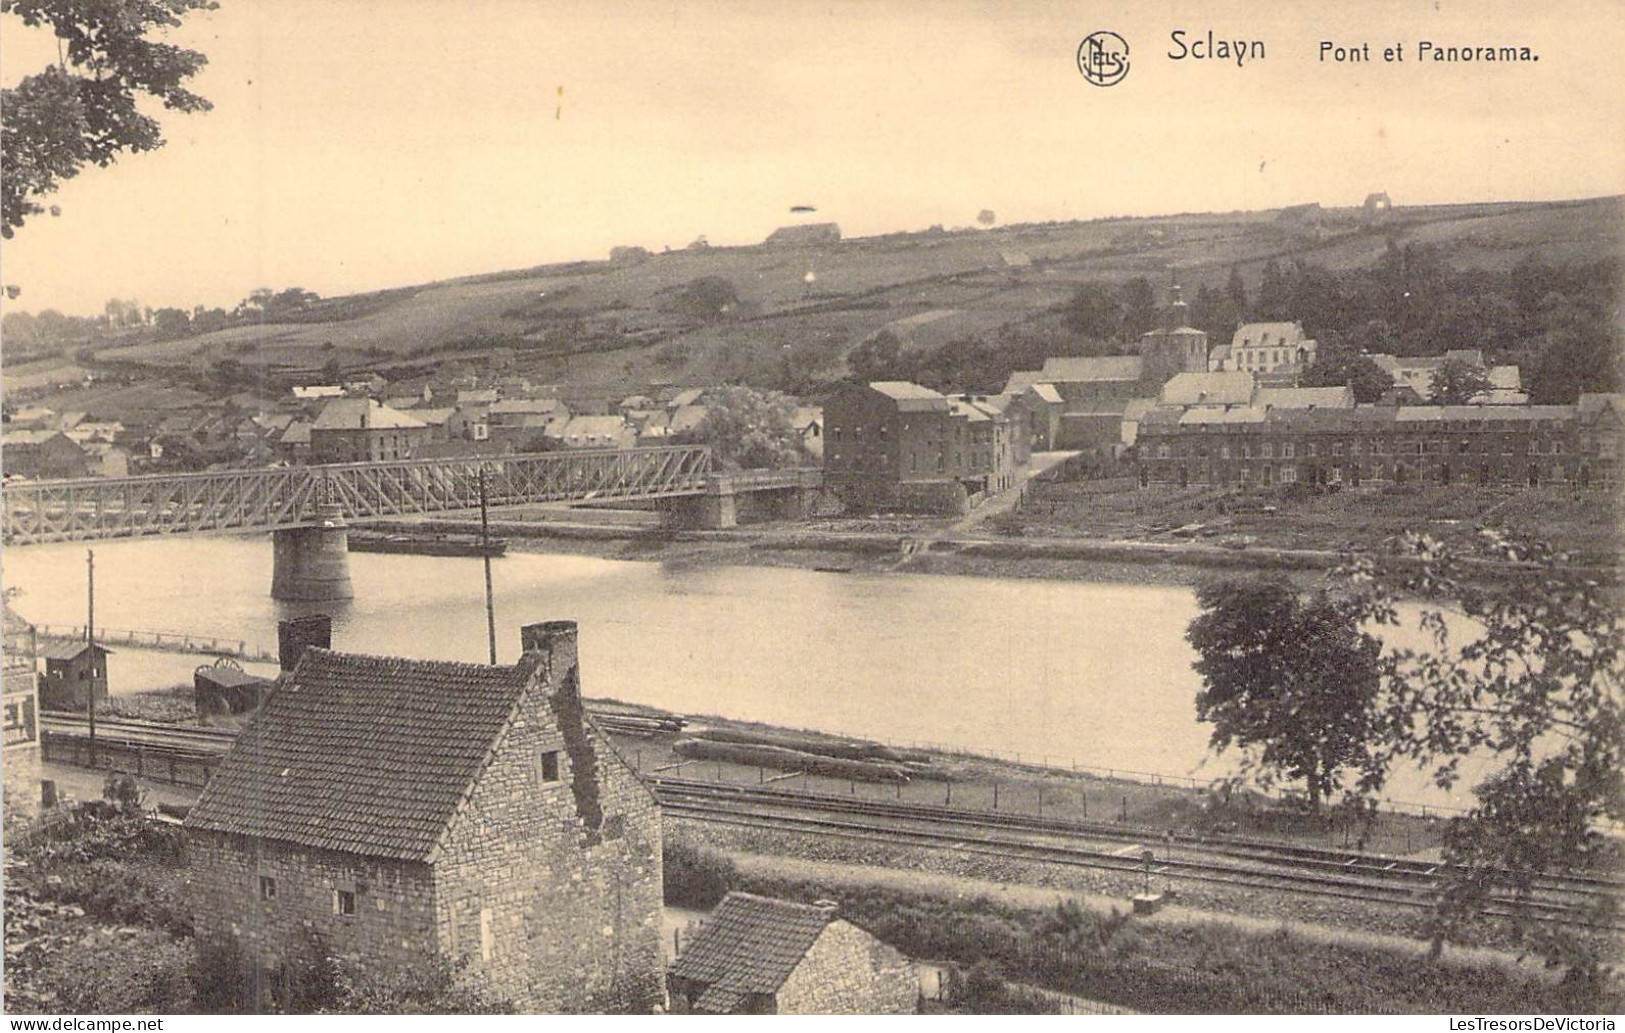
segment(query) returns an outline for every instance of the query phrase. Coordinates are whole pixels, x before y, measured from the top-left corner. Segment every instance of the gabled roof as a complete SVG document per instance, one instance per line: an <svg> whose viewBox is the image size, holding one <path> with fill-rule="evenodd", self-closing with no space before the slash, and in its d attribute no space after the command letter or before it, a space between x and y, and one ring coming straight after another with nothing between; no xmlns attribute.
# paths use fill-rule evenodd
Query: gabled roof
<svg viewBox="0 0 1625 1033"><path fill-rule="evenodd" d="M679 433L690 430L697 429L705 420L709 411L707 406L695 404L681 407L670 414L667 425L671 433Z"/></svg>
<svg viewBox="0 0 1625 1033"><path fill-rule="evenodd" d="M550 413L557 411L561 406L561 401L555 397L545 399L513 399L497 401L490 405L489 412L494 415L507 414L527 414ZM459 397L464 393L460 392Z"/></svg>
<svg viewBox="0 0 1625 1033"><path fill-rule="evenodd" d="M630 428L621 416L596 415L572 416L557 434L567 440L582 437L598 437L615 438Z"/></svg>
<svg viewBox="0 0 1625 1033"><path fill-rule="evenodd" d="M1160 400L1165 405L1247 405L1253 401L1254 377L1249 371L1226 371L1222 372L1181 372L1174 375L1163 387Z"/></svg>
<svg viewBox="0 0 1625 1033"><path fill-rule="evenodd" d="M776 993L835 916L834 910L740 892L731 892L720 902L671 967L671 974L709 988L696 1002L695 1008L725 1013L747 995Z"/></svg>
<svg viewBox="0 0 1625 1033"><path fill-rule="evenodd" d="M899 411L947 411L950 407L947 398L939 393L914 383L898 381L876 381L867 385L873 390L894 401Z"/></svg>
<svg viewBox="0 0 1625 1033"><path fill-rule="evenodd" d="M674 410L689 405L697 404L705 392L703 388L693 388L681 391L674 395L667 403L667 407Z"/></svg>
<svg viewBox="0 0 1625 1033"><path fill-rule="evenodd" d="M283 445L309 445L312 425L309 421L296 420L289 423L283 431L278 441Z"/></svg>
<svg viewBox="0 0 1625 1033"><path fill-rule="evenodd" d="M1625 394L1609 393L1584 393L1579 396L1576 408L1577 412L1583 419L1590 421L1611 408L1617 416L1625 416Z"/></svg>
<svg viewBox="0 0 1625 1033"><path fill-rule="evenodd" d="M1140 355L1118 355L1114 356L1074 357L1046 357L1041 373L1043 380L1051 383L1072 382L1129 381L1139 380L1142 375L1143 363Z"/></svg>
<svg viewBox="0 0 1625 1033"><path fill-rule="evenodd" d="M184 822L188 828L260 838L372 857L426 861L511 717L533 671L524 661L512 667L354 655L311 647L240 735Z"/></svg>
<svg viewBox="0 0 1625 1033"><path fill-rule="evenodd" d="M1053 384L1046 382L1032 384L1029 389L1042 401L1052 404L1063 404L1063 400L1058 391Z"/></svg>
<svg viewBox="0 0 1625 1033"><path fill-rule="evenodd" d="M1351 408L1355 405L1352 390L1349 386L1332 386L1326 387L1288 388L1262 387L1257 392L1256 405L1284 409L1323 408Z"/></svg>
<svg viewBox="0 0 1625 1033"><path fill-rule="evenodd" d="M38 646L37 653L43 659L64 661L75 659L86 651L92 648L91 644L82 640L73 640L47 639ZM113 651L97 643L94 648L103 653L110 653Z"/></svg>
<svg viewBox="0 0 1625 1033"><path fill-rule="evenodd" d="M991 417L987 410L970 399L962 397L950 397L949 402L954 415L965 417L968 423L990 422Z"/></svg>
<svg viewBox="0 0 1625 1033"><path fill-rule="evenodd" d="M1231 348L1290 347L1304 342L1305 334L1300 323L1289 321L1248 323L1240 325L1232 336ZM1285 344L1281 343L1284 337Z"/></svg>
<svg viewBox="0 0 1625 1033"><path fill-rule="evenodd" d="M448 422L457 411L453 408L421 408L413 410L412 417L429 426L442 426Z"/></svg>
<svg viewBox="0 0 1625 1033"><path fill-rule="evenodd" d="M1043 381L1042 371L1032 370L1030 371L1013 371L1008 378L1004 389L1006 393L1023 391Z"/></svg>
<svg viewBox="0 0 1625 1033"><path fill-rule="evenodd" d="M426 424L415 417L380 404L371 399L347 399L332 400L324 407L312 425L313 430L392 429L423 428Z"/></svg>

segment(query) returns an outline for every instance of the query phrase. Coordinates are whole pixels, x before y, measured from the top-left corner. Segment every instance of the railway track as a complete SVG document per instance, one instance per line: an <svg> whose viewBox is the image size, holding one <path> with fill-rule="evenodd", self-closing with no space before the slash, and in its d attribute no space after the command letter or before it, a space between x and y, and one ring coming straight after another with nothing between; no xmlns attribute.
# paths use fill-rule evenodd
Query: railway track
<svg viewBox="0 0 1625 1033"><path fill-rule="evenodd" d="M657 786L663 811L713 823L802 833L889 845L903 845L1109 871L1154 882L1169 879L1238 888L1428 909L1436 904L1433 881L1419 882L1407 872L1395 880L1386 864L1331 872L1288 859L1271 864L1237 864L1231 856L1208 856L1196 842L1181 843L1178 857L1160 853L1149 865L1138 855L1081 844L1054 829L1023 829L979 820L981 816L963 813L931 814L928 823L918 815L885 814L869 807L870 801L851 802L835 798L764 803L726 790L714 794L685 787ZM1598 895L1619 895L1617 885L1612 890L1537 888L1538 896L1518 901L1496 897L1483 913L1497 917L1529 916L1545 921L1592 925L1592 908ZM1145 843L1125 830L1117 830L1119 838ZM1625 925L1610 923L1608 928L1625 929Z"/></svg>
<svg viewBox="0 0 1625 1033"><path fill-rule="evenodd" d="M644 775L667 812L706 822L832 836L1098 869L1143 878L1149 869L1140 848L1151 850L1150 877L1419 908L1433 907L1438 882L1445 873L1440 864L1219 835L1166 840L1166 830L1130 824L1068 821L1016 814L969 811L944 806L814 795L759 785L736 785ZM1486 913L1510 917L1516 910L1548 921L1583 922L1600 899L1625 900L1625 881L1590 875L1551 875L1535 880L1531 896L1520 901L1498 897ZM108 746L203 758L222 756L235 741L236 732L120 719L97 722L97 739ZM87 738L87 723L82 716L46 712L41 727L50 734L80 740ZM595 720L614 732L617 714L594 714ZM634 724L627 731L637 735L643 726Z"/></svg>

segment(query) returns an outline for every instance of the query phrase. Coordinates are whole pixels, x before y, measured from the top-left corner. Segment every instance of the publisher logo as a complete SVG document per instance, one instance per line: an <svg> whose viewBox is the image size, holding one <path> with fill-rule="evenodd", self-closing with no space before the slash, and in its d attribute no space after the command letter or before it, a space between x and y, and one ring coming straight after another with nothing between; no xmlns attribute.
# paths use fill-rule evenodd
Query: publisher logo
<svg viewBox="0 0 1625 1033"><path fill-rule="evenodd" d="M1080 72L1087 81L1096 86L1108 87L1117 84L1127 75L1129 68L1129 46L1119 34L1108 31L1096 31L1083 40L1077 52L1077 63Z"/></svg>

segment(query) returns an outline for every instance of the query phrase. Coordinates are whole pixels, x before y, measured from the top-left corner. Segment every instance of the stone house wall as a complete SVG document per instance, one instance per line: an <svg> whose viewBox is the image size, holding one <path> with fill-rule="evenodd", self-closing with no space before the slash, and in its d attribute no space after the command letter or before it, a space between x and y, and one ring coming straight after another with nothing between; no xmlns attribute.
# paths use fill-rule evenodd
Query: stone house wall
<svg viewBox="0 0 1625 1033"><path fill-rule="evenodd" d="M648 1012L665 1005L660 929L662 898L660 817L652 796L594 726L582 719L573 642L551 657L560 677L539 679L523 697L518 718L506 732L449 829L436 867L438 939L445 954L468 958L467 976L482 983L491 995L511 1001L516 1010L538 1012ZM556 765L557 780L546 780Z"/></svg>
<svg viewBox="0 0 1625 1033"><path fill-rule="evenodd" d="M432 947L435 926L434 893L428 865L382 861L266 840L193 830L188 845L196 940L202 948L222 948L234 941L262 972L274 971L284 961L307 965L318 948L335 957L353 958L369 971L383 971L416 963ZM354 915L335 913L334 890L354 893ZM265 899L259 883L262 875L276 879L275 899Z"/></svg>
<svg viewBox="0 0 1625 1033"><path fill-rule="evenodd" d="M825 929L777 993L777 1014L914 1014L918 1005L918 980L913 964L901 953L848 922L836 920Z"/></svg>

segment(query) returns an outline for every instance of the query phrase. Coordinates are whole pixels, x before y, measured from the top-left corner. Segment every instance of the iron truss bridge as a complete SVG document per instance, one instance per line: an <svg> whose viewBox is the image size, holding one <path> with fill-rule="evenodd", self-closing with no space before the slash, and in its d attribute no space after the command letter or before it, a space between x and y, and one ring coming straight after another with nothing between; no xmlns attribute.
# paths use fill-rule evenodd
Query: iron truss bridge
<svg viewBox="0 0 1625 1033"><path fill-rule="evenodd" d="M710 447L697 445L487 457L393 461L185 474L27 482L4 487L4 540L13 545L160 535L279 529L311 522L320 503L335 503L348 521L478 508L483 468L489 506L568 501L650 499L702 494L713 481Z"/></svg>

